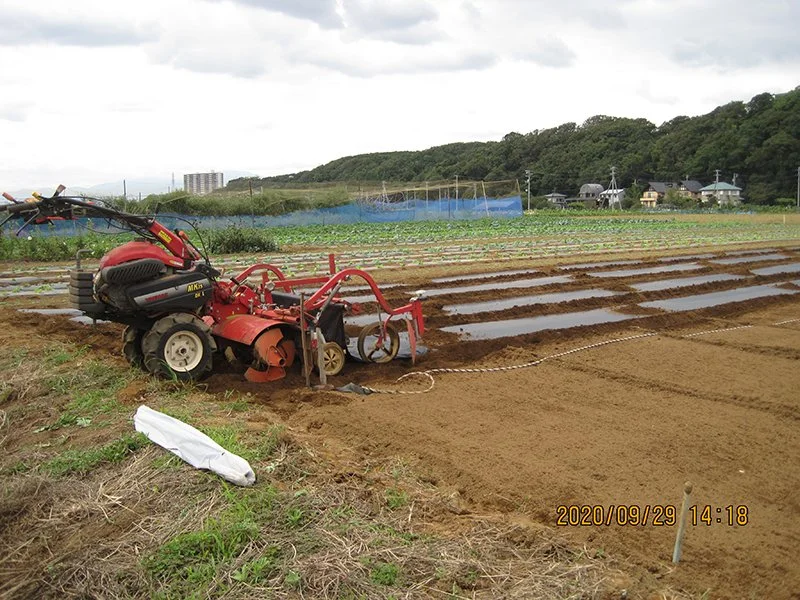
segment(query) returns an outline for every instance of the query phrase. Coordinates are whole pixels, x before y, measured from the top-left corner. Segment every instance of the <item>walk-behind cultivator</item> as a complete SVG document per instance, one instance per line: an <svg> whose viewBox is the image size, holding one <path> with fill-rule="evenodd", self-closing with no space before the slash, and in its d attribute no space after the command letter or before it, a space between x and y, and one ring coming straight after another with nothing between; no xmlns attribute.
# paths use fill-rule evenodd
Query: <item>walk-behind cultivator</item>
<svg viewBox="0 0 800 600"><path fill-rule="evenodd" d="M354 277L366 281L385 317L361 329L357 346L360 359L367 362L388 362L396 356L401 342L391 322L404 321L413 358L424 327L420 295L396 309L389 305L371 275L359 269L346 269L337 272L331 255L328 275L295 279L287 278L276 265L254 264L226 280L182 230L170 231L154 218L121 212L92 199L62 196L62 185L51 198L39 197L33 202L16 202L0 207L9 214L0 226L15 216L24 220L17 234L32 224L46 224L55 219L74 219L82 216L106 219L113 225L137 234L138 239L123 244L104 255L96 271L81 269L80 260L70 274L70 302L89 317L124 324L123 352L128 361L153 373L185 380L199 379L210 372L218 356L224 356L229 362L246 367L245 376L249 381L264 382L283 378L298 356L307 368L313 362L329 376L340 373L349 354L343 316L359 313L360 307L339 297L340 286Z"/></svg>

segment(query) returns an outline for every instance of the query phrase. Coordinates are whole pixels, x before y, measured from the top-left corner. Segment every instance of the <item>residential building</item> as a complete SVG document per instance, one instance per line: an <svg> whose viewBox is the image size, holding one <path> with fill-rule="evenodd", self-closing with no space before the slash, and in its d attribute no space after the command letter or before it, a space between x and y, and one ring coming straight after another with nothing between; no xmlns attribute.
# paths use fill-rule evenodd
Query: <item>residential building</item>
<svg viewBox="0 0 800 600"><path fill-rule="evenodd" d="M564 194L554 192L544 196L549 202L556 206L560 208L565 208L567 196Z"/></svg>
<svg viewBox="0 0 800 600"><path fill-rule="evenodd" d="M217 189L224 187L224 177L223 173L213 171L209 173L184 174L184 190L190 194L203 195L211 192Z"/></svg>
<svg viewBox="0 0 800 600"><path fill-rule="evenodd" d="M601 184L593 183L588 183L582 185L579 192L578 198L584 200L597 200L600 194L604 189Z"/></svg>
<svg viewBox="0 0 800 600"><path fill-rule="evenodd" d="M654 208L659 203L664 201L667 190L676 188L677 184L670 182L648 182L649 188L644 192L640 201L643 207L650 208Z"/></svg>
<svg viewBox="0 0 800 600"><path fill-rule="evenodd" d="M711 201L716 202L720 205L733 204L739 204L741 200L741 188L726 182L716 182L700 189L701 198L704 203Z"/></svg>
<svg viewBox="0 0 800 600"><path fill-rule="evenodd" d="M698 201L701 199L701 194L702 184L695 180L690 180L686 179L681 181L678 187L678 189L682 196Z"/></svg>

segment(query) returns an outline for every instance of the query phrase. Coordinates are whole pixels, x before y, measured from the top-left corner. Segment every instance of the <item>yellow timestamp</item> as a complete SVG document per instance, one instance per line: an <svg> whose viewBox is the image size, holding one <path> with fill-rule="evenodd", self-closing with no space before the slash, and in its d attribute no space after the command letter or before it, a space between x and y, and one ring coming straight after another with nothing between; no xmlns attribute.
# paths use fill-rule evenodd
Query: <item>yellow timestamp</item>
<svg viewBox="0 0 800 600"><path fill-rule="evenodd" d="M643 504L603 505L574 505L560 505L556 507L556 526L594 526L673 527L677 525L680 517L680 510L674 505ZM749 508L745 505L732 505L716 507L709 505L693 505L688 508L687 524L691 526L710 526L715 524L730 526L746 526L749 522Z"/></svg>
<svg viewBox="0 0 800 600"><path fill-rule="evenodd" d="M677 523L678 511L674 505L629 504L625 505L560 505L556 507L556 526L635 526L672 527Z"/></svg>
<svg viewBox="0 0 800 600"><path fill-rule="evenodd" d="M720 506L716 507L711 505L690 505L688 517L692 526L697 526L701 525L710 526L715 524L733 527L738 526L742 527L748 525L750 514L748 505L734 505Z"/></svg>

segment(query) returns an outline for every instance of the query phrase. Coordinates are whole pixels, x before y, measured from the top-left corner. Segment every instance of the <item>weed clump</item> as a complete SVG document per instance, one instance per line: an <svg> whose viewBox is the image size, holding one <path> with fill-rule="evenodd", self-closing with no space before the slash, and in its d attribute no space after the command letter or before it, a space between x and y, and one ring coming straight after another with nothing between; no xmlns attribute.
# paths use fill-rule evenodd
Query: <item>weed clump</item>
<svg viewBox="0 0 800 600"><path fill-rule="evenodd" d="M104 446L78 450L69 450L50 460L42 463L41 470L56 478L74 474L85 474L101 464L106 463L119 463L132 454L147 445L149 441L144 435L138 434L126 435Z"/></svg>
<svg viewBox="0 0 800 600"><path fill-rule="evenodd" d="M245 228L232 225L223 229L210 230L207 234L207 249L212 254L224 254L248 252L274 252L278 250L277 244L268 230L256 228Z"/></svg>

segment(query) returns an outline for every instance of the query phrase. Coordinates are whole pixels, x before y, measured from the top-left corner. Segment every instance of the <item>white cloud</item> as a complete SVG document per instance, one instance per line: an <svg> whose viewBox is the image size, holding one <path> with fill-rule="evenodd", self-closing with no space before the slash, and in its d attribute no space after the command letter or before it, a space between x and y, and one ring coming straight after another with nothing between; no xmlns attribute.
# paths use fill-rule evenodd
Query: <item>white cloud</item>
<svg viewBox="0 0 800 600"><path fill-rule="evenodd" d="M526 132L602 114L648 118L658 124L679 114L699 114L727 101L795 88L800 70L800 51L793 25L800 20L800 3L777 0L735 5L717 0L574 0L221 0L137 0L136 4L97 0L4 0L0 13L0 141L0 189L66 184L81 185L138 177L230 168L267 175L304 169L341 156L365 152L423 148L447 142L496 139L510 131Z"/></svg>

